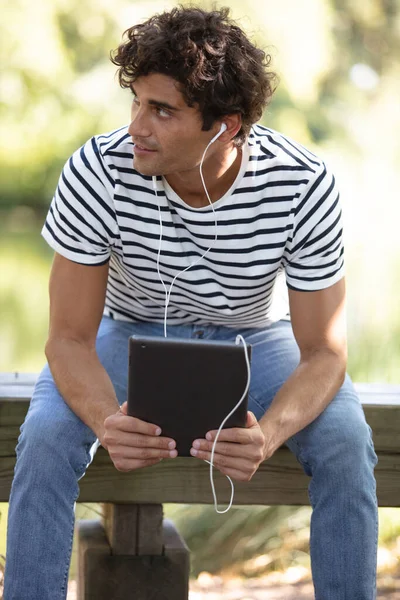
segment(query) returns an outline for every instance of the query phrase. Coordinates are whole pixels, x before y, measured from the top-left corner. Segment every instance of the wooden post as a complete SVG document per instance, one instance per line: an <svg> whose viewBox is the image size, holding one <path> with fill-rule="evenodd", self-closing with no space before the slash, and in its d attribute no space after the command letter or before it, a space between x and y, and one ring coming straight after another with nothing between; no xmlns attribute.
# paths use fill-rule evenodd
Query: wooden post
<svg viewBox="0 0 400 600"><path fill-rule="evenodd" d="M163 519L162 505L105 504L103 521L104 525L99 521L81 521L78 525L79 556L78 561L78 600L126 600L133 597L137 600L187 600L189 589L189 552L185 543L179 535L172 522Z"/></svg>
<svg viewBox="0 0 400 600"><path fill-rule="evenodd" d="M161 555L163 551L163 512L161 504L153 505L119 504L103 504L103 523L107 538L112 550L112 555Z"/></svg>

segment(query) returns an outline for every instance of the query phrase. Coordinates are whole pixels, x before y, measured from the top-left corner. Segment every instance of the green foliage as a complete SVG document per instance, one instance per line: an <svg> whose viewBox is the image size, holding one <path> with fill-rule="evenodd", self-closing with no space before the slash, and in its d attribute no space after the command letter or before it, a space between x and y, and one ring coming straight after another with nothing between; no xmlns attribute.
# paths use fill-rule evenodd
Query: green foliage
<svg viewBox="0 0 400 600"><path fill-rule="evenodd" d="M378 328L371 326L360 332L357 337L353 337L350 341L350 351L348 363L348 370L354 381L365 382L378 382L398 384L400 371L399 369L400 351L400 318L390 326L388 325L383 331Z"/></svg>
<svg viewBox="0 0 400 600"><path fill-rule="evenodd" d="M121 34L115 20L110 17L109 11L90 0L65 4L60 1L42 4L42 20L35 19L36 6L23 2L16 2L0 23L0 33L4 48L13 49L3 60L2 83L0 94L0 123L3 135L0 144L0 208L10 208L20 205L35 207L48 206L62 167L69 155L95 133L111 127L104 114L113 103L111 87L107 88L107 80L112 78L113 68L108 66L108 53L118 42ZM20 23L18 32L14 23Z"/></svg>
<svg viewBox="0 0 400 600"><path fill-rule="evenodd" d="M166 516L173 520L192 553L191 564L191 575L195 577L201 572L219 573L225 571L245 576L255 576L266 570L283 569L298 563L309 565L308 547L310 511L309 507L272 506L268 507L254 506L232 507L228 513L221 515L215 512L214 507L208 506L169 505L166 509ZM262 554L265 559L257 565L251 559Z"/></svg>
<svg viewBox="0 0 400 600"><path fill-rule="evenodd" d="M204 570L212 574L223 574L246 577L257 577L276 570L282 571L294 566L301 566L310 569L310 559L309 544L311 507L272 506L268 507L252 506L232 507L228 513L221 515L216 513L213 506L165 505L165 516L173 520L180 533L184 538L191 552L191 576L196 577ZM393 548L399 538L400 532L400 508L379 508L380 529L378 543L380 548ZM398 548L393 550L394 557L399 555Z"/></svg>
<svg viewBox="0 0 400 600"><path fill-rule="evenodd" d="M116 21L111 19L107 13L92 2L84 2L82 6L82 0L70 1L66 6L55 13L54 18L64 53L67 58L75 77L80 74L89 72L103 63L107 58L107 48L111 48L115 41L116 29Z"/></svg>
<svg viewBox="0 0 400 600"><path fill-rule="evenodd" d="M0 36L4 47L2 82L0 93L0 125L3 133L0 145L0 206L9 208L21 205L44 207L48 205L62 167L69 155L92 135L124 124L128 118L128 100L114 79L115 68L109 62L109 52L118 45L123 30L146 12L144 3L136 3L130 19L121 27L122 15L130 6L129 0L121 0L112 6L95 0L41 1L41 21L36 18L36 5L23 0L11 4L0 24ZM367 0L348 3L343 0L331 0L321 3L320 11L324 19L317 27L325 27L324 36L329 42L332 52L323 70L307 83L308 92L302 97L289 75L282 74L282 80L272 104L264 116L265 123L313 145L335 140L353 144L348 124L354 112L366 109L384 92L386 85L395 86L400 66L400 4L394 0ZM275 14L259 13L261 26L254 36L263 47L277 36L289 54L297 53L298 71L308 78L307 63L310 59L303 48L291 48L291 38L305 26L295 23L283 4L274 8ZM233 16L242 20L247 11L250 15L250 30L257 22L251 2L246 6L231 1ZM285 19L287 29L291 34L285 40L279 27L279 18ZM212 3L204 1L199 3L210 9ZM150 5L148 15L156 8ZM279 59L280 45L275 53Z"/></svg>
<svg viewBox="0 0 400 600"><path fill-rule="evenodd" d="M52 252L40 237L38 232L23 233L11 235L2 231L0 237L0 271L2 275L2 281L0 293L0 371L39 371L43 365L45 360L43 351L47 333L48 323L48 281Z"/></svg>
<svg viewBox="0 0 400 600"><path fill-rule="evenodd" d="M333 16L333 25L338 44L343 50L340 55L340 61L337 61L338 67L342 72L346 72L354 63L363 63L368 65L378 73L384 75L393 69L393 57L400 55L400 5L398 0L357 0L350 3L345 0L332 0Z"/></svg>

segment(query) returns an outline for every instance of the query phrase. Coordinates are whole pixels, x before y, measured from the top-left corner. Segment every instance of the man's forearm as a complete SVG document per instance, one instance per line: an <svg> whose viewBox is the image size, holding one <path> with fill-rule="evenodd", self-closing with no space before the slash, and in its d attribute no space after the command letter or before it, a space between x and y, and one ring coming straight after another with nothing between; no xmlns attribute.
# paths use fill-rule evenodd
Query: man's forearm
<svg viewBox="0 0 400 600"><path fill-rule="evenodd" d="M346 370L346 359L328 349L324 349L315 352L306 359L301 361L298 366L276 395L270 407L260 421L261 428L266 438L267 446L267 453L266 458L270 457L285 441L308 425L320 415L333 398L343 383Z"/></svg>
<svg viewBox="0 0 400 600"><path fill-rule="evenodd" d="M96 351L74 340L58 340L48 342L46 346L46 354L53 377L58 388L65 401L71 409L86 424L90 427L101 441L104 431L104 419L118 411L119 406L113 386L107 373L98 358Z"/></svg>

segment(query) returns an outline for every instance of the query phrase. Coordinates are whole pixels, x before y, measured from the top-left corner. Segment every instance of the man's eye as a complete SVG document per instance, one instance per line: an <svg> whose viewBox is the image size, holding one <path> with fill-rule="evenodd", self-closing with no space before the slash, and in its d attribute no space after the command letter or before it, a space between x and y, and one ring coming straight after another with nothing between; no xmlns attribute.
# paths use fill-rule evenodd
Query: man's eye
<svg viewBox="0 0 400 600"><path fill-rule="evenodd" d="M166 111L166 110L160 107L157 107L156 109L156 113L161 117L165 118L170 116L170 113Z"/></svg>

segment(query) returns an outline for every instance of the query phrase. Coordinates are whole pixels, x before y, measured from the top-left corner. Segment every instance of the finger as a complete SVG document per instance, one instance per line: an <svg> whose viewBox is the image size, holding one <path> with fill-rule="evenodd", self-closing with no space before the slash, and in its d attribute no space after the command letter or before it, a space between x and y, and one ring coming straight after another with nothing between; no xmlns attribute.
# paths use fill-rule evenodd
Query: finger
<svg viewBox="0 0 400 600"><path fill-rule="evenodd" d="M257 466L252 462L247 462L234 459L234 460L218 455L214 455L213 466L219 470L222 474L239 481L249 481L257 470ZM203 457L198 456L197 458L211 462L211 453L207 453L205 452Z"/></svg>
<svg viewBox="0 0 400 600"><path fill-rule="evenodd" d="M138 433L129 433L117 430L107 430L105 436L105 440L108 445L112 445L132 447L148 447L158 449L167 449L171 450L176 448L176 443L173 439L164 437L143 435Z"/></svg>
<svg viewBox="0 0 400 600"><path fill-rule="evenodd" d="M238 457L242 457L246 455L246 449L243 445L230 442L220 442L218 437L218 440L215 446L215 453L227 456ZM212 453L214 442L201 439L193 440L192 447L195 450L200 450Z"/></svg>
<svg viewBox="0 0 400 600"><path fill-rule="evenodd" d="M218 440L230 441L234 442L235 441L239 443L246 443L247 436L246 429L254 427L259 427L258 422L253 412L248 411L246 417L246 423L245 427L233 428L228 428L222 429L218 437ZM206 433L206 438L209 440L214 440L219 430L213 430Z"/></svg>
<svg viewBox="0 0 400 600"><path fill-rule="evenodd" d="M258 443L249 444L245 445L227 442L217 442L215 445L214 455L228 457L235 461L242 460L246 461L246 465L251 465L255 468L258 468L259 464L265 459L265 456L262 445ZM194 440L190 455L202 458L206 453L211 456L214 443L206 440ZM200 453L205 453L204 455Z"/></svg>
<svg viewBox="0 0 400 600"><path fill-rule="evenodd" d="M109 449L109 452L113 460L149 460L159 458L175 458L177 455L177 450L169 450L157 449L145 447L141 448L137 448L129 446L116 446L118 447Z"/></svg>
<svg viewBox="0 0 400 600"><path fill-rule="evenodd" d="M170 450L176 449L176 442L171 438L162 437L151 435L144 435L141 433L127 433L124 431L117 431L115 435L112 438L115 444L119 444L125 446L144 448L144 447L151 448L167 448ZM113 436L111 432L110 437Z"/></svg>
<svg viewBox="0 0 400 600"><path fill-rule="evenodd" d="M214 452L213 465L219 469L231 469L236 470L242 472L246 472L254 468L254 461L246 460L248 459L222 455ZM197 458L211 462L211 452L206 451L202 450L198 450L196 454L193 454L192 448L190 453Z"/></svg>
<svg viewBox="0 0 400 600"><path fill-rule="evenodd" d="M105 423L115 425L119 430L134 433L140 433L146 435L157 436L161 435L161 428L155 424L147 422L132 416L126 415L120 410L117 414L109 417L105 420ZM122 404L121 410L124 406Z"/></svg>
<svg viewBox="0 0 400 600"><path fill-rule="evenodd" d="M246 422L246 427L248 427L248 428L258 424L258 423L257 419L252 411L248 411L247 413Z"/></svg>
<svg viewBox="0 0 400 600"><path fill-rule="evenodd" d="M127 402L124 402L120 407L120 412L121 412L126 415L127 415Z"/></svg>
<svg viewBox="0 0 400 600"><path fill-rule="evenodd" d="M251 434L248 428L228 428L221 430L218 436L218 441L234 442L240 444L244 444L251 443ZM209 431L206 435L206 439L209 441L214 441L217 435L218 431L214 430L215 431Z"/></svg>
<svg viewBox="0 0 400 600"><path fill-rule="evenodd" d="M254 471L240 471L236 469L231 469L219 468L218 470L224 475L229 477L233 480L245 482L243 481L250 481L253 475L254 475Z"/></svg>

